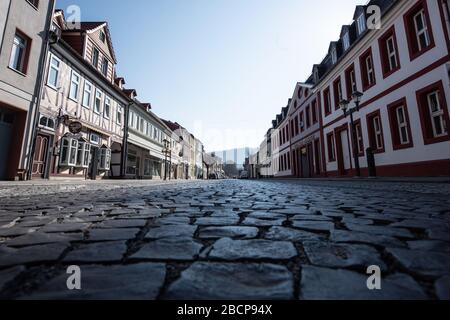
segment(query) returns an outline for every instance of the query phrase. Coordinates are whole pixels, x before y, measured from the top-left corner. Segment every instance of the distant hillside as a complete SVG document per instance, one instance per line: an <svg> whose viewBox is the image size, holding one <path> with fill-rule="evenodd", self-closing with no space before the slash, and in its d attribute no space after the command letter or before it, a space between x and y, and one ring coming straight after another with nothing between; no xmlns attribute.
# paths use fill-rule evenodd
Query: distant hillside
<svg viewBox="0 0 450 320"><path fill-rule="evenodd" d="M216 156L222 159L224 163L231 161L237 164L238 168L242 168L246 158L247 157L252 154L256 152L258 150L255 148L238 148L236 149L226 150L211 152L210 154L214 153Z"/></svg>

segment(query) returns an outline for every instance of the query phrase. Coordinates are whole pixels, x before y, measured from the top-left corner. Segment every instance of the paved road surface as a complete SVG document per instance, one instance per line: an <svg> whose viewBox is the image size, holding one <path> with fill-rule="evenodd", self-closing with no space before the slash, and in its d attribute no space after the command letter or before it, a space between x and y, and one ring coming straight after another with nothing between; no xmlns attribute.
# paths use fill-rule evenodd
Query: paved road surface
<svg viewBox="0 0 450 320"><path fill-rule="evenodd" d="M450 299L450 184L366 181L231 181L173 182L169 184L149 182L56 183L0 184L0 298L12 299L331 299ZM382 276L382 290L368 290L366 270L371 265L379 266ZM82 290L67 290L67 266L80 266Z"/></svg>

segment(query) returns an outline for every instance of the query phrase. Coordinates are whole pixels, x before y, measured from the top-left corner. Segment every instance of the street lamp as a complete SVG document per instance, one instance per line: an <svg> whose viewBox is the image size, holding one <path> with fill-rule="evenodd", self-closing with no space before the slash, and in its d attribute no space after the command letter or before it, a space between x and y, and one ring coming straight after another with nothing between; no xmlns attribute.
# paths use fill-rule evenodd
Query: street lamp
<svg viewBox="0 0 450 320"><path fill-rule="evenodd" d="M352 99L355 106L354 108L349 108L350 101L345 99L340 102L340 107L346 117L350 115L351 124L351 128L353 144L353 153L355 165L356 172L356 176L359 177L361 176L360 163L359 164L358 145L356 128L354 124L354 120L353 113L358 112L361 100L363 95L361 92L355 91L352 95Z"/></svg>
<svg viewBox="0 0 450 320"><path fill-rule="evenodd" d="M170 155L170 163L171 161L171 153L170 142L168 139L164 139L163 141L164 145L164 149L162 151L165 157L164 170L164 180L167 180L167 172L169 169L169 181L170 179L170 169L172 168L168 168L168 158ZM171 164L170 165L171 167Z"/></svg>

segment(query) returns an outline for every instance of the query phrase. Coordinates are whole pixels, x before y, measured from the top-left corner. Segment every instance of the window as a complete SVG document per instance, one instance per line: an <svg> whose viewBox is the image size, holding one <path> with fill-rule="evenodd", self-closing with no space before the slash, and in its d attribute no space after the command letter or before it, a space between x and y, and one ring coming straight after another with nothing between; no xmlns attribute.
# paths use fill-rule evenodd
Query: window
<svg viewBox="0 0 450 320"><path fill-rule="evenodd" d="M73 100L78 101L79 94L80 80L80 75L74 71L72 69L71 76L71 82L70 87L69 98Z"/></svg>
<svg viewBox="0 0 450 320"><path fill-rule="evenodd" d="M423 135L425 144L430 144L450 140L450 135L448 131L450 121L444 93L444 87L441 80L417 92L417 97Z"/></svg>
<svg viewBox="0 0 450 320"><path fill-rule="evenodd" d="M370 47L365 53L361 55L360 60L361 77L363 86L363 90L365 91L369 89L376 84L376 82L375 71L373 61L372 50Z"/></svg>
<svg viewBox="0 0 450 320"><path fill-rule="evenodd" d="M102 91L101 91L97 89L95 94L94 111L95 113L100 114L101 110L102 98L103 95Z"/></svg>
<svg viewBox="0 0 450 320"><path fill-rule="evenodd" d="M287 161L287 169L289 170L291 169L290 152L288 152L287 155L286 159Z"/></svg>
<svg viewBox="0 0 450 320"><path fill-rule="evenodd" d="M121 125L122 123L123 111L122 106L118 105L117 106L117 116L116 120L117 124Z"/></svg>
<svg viewBox="0 0 450 320"><path fill-rule="evenodd" d="M21 32L17 30L14 38L11 53L9 67L23 74L27 73L28 62L31 45L31 39Z"/></svg>
<svg viewBox="0 0 450 320"><path fill-rule="evenodd" d="M400 69L400 62L398 49L395 31L395 27L393 26L379 39L380 57L381 55L383 75L385 79L388 76Z"/></svg>
<svg viewBox="0 0 450 320"><path fill-rule="evenodd" d="M95 133L91 133L90 136L90 142L95 145L99 145L101 140L101 139L99 135Z"/></svg>
<svg viewBox="0 0 450 320"><path fill-rule="evenodd" d="M303 111L301 112L300 113L300 130L302 133L305 129L304 115Z"/></svg>
<svg viewBox="0 0 450 320"><path fill-rule="evenodd" d="M146 135L150 137L152 132L152 125L149 123L147 123L146 131Z"/></svg>
<svg viewBox="0 0 450 320"><path fill-rule="evenodd" d="M315 124L318 122L317 113L317 100L314 100L311 105L312 115L312 123Z"/></svg>
<svg viewBox="0 0 450 320"><path fill-rule="evenodd" d="M39 0L27 0L27 2L31 4L31 5L37 9L39 6Z"/></svg>
<svg viewBox="0 0 450 320"><path fill-rule="evenodd" d="M345 74L346 82L347 95L347 99L351 100L354 92L358 91L356 80L355 71L354 65L353 64L346 70Z"/></svg>
<svg viewBox="0 0 450 320"><path fill-rule="evenodd" d="M48 74L47 84L51 87L56 89L58 85L58 83L60 68L61 61L55 56L51 55L49 67Z"/></svg>
<svg viewBox="0 0 450 320"><path fill-rule="evenodd" d="M102 72L105 77L107 77L108 73L108 68L109 64L107 59L104 56L102 63Z"/></svg>
<svg viewBox="0 0 450 320"><path fill-rule="evenodd" d="M84 89L83 97L83 101L82 105L85 107L90 108L91 104L92 89L92 85L90 82L86 81L85 80Z"/></svg>
<svg viewBox="0 0 450 320"><path fill-rule="evenodd" d="M296 137L299 133L299 120L298 116L299 115L295 116L294 123L295 133Z"/></svg>
<svg viewBox="0 0 450 320"><path fill-rule="evenodd" d="M362 131L361 121L359 120L358 120L354 122L356 134L357 146L358 150L357 150L359 157L364 156L364 143Z"/></svg>
<svg viewBox="0 0 450 320"><path fill-rule="evenodd" d="M309 128L311 125L311 115L310 106L306 107L306 112L305 110L306 116L306 128Z"/></svg>
<svg viewBox="0 0 450 320"><path fill-rule="evenodd" d="M369 140L370 146L374 151L374 153L381 153L385 151L384 146L384 142L382 126L380 111L379 110L372 113L367 116L367 123L369 136Z"/></svg>
<svg viewBox="0 0 450 320"><path fill-rule="evenodd" d="M340 76L339 78L335 80L333 84L334 92L334 96L335 110L338 110L340 107L340 103L343 99L342 86Z"/></svg>
<svg viewBox="0 0 450 320"><path fill-rule="evenodd" d="M331 52L332 62L334 64L336 64L337 60L337 51L335 47L333 47Z"/></svg>
<svg viewBox="0 0 450 320"><path fill-rule="evenodd" d="M329 133L327 136L328 154L328 158L329 162L332 162L336 161L335 142L333 133Z"/></svg>
<svg viewBox="0 0 450 320"><path fill-rule="evenodd" d="M139 131L142 133L144 133L144 128L146 127L145 122L145 121L142 117L140 120Z"/></svg>
<svg viewBox="0 0 450 320"><path fill-rule="evenodd" d="M361 35L366 29L366 22L365 15L363 14L361 14L357 19L358 34Z"/></svg>
<svg viewBox="0 0 450 320"><path fill-rule="evenodd" d="M101 30L99 34L99 37L102 42L105 43L106 39L106 37L105 33Z"/></svg>
<svg viewBox="0 0 450 320"><path fill-rule="evenodd" d="M412 139L411 130L409 122L409 117L407 109L406 98L404 98L389 105L388 104L388 109L392 141L394 150L404 149L406 148L413 147Z"/></svg>
<svg viewBox="0 0 450 320"><path fill-rule="evenodd" d="M350 39L349 34L350 33L346 32L343 37L343 42L344 50L347 50L350 46Z"/></svg>
<svg viewBox="0 0 450 320"><path fill-rule="evenodd" d="M97 69L98 68L99 60L99 51L98 49L94 47L92 51L92 62L93 66Z"/></svg>
<svg viewBox="0 0 450 320"><path fill-rule="evenodd" d="M331 114L331 104L330 89L328 88L324 90L323 95L324 105L325 115L327 115Z"/></svg>
<svg viewBox="0 0 450 320"><path fill-rule="evenodd" d="M111 106L111 99L107 96L105 96L104 109L104 117L108 119L110 118Z"/></svg>
<svg viewBox="0 0 450 320"><path fill-rule="evenodd" d="M105 147L102 147L100 150L99 165L99 170L104 171L108 171L110 170L111 158L111 150Z"/></svg>
<svg viewBox="0 0 450 320"><path fill-rule="evenodd" d="M78 141L75 139L65 137L61 140L60 159L59 158L60 166L75 166L76 164L77 155L78 149Z"/></svg>
<svg viewBox="0 0 450 320"><path fill-rule="evenodd" d="M48 129L54 131L55 129L55 121L53 119L43 116L40 117L39 126L40 126L46 129Z"/></svg>
<svg viewBox="0 0 450 320"><path fill-rule="evenodd" d="M430 20L426 1L420 0L405 14L404 18L405 28L407 36L410 59L413 60L427 51L433 47L434 47L434 41L432 33Z"/></svg>
<svg viewBox="0 0 450 320"><path fill-rule="evenodd" d="M80 140L78 143L76 162L75 166L81 168L87 168L89 167L90 153L91 146L87 143L84 141Z"/></svg>

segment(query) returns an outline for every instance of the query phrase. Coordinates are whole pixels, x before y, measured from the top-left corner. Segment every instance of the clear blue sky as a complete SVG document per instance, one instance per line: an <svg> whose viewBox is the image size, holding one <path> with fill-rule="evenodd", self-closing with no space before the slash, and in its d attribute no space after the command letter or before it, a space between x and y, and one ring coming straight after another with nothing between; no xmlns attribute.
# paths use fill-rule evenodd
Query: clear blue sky
<svg viewBox="0 0 450 320"><path fill-rule="evenodd" d="M320 62L325 55L330 41L337 39L342 25L350 23L356 4L365 4L365 0L160 0L133 0L129 1L109 0L57 0L57 7L65 10L70 5L80 5L83 21L108 21L118 59L118 75L125 77L128 88L136 88L140 101L152 103L154 111L161 117L179 122L203 141L208 151L248 146L255 147L259 145L272 120L292 95L296 82L305 80L310 74L314 63Z"/></svg>

